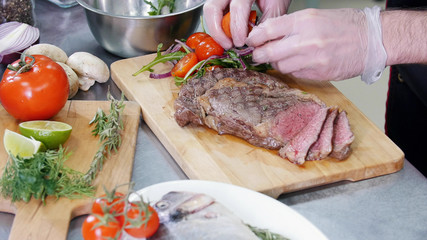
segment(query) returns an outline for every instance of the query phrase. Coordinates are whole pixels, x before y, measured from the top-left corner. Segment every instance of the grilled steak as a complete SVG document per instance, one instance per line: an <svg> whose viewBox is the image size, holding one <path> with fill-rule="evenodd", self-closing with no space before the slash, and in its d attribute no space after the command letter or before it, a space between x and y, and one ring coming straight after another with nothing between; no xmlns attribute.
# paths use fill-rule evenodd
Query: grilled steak
<svg viewBox="0 0 427 240"><path fill-rule="evenodd" d="M203 77L190 79L181 89L178 97L175 102L175 118L178 124L183 127L188 124L204 125L215 130L220 134L230 134L244 139L253 145L271 149L278 149L282 148L279 152L282 157L287 157L291 162L302 164L310 150L311 146L318 142L319 134L323 131L329 108L319 99L314 95L287 86L284 82L269 75L253 71L238 69L217 69L212 72L207 72ZM341 144L337 136L336 141L337 146Z"/></svg>

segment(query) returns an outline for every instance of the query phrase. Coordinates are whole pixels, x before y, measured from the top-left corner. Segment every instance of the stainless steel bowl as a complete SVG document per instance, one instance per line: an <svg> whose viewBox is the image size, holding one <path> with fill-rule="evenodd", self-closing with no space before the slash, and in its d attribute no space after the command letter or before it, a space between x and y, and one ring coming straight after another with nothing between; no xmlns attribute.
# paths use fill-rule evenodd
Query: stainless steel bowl
<svg viewBox="0 0 427 240"><path fill-rule="evenodd" d="M84 6L88 24L93 35L100 45L108 51L116 55L126 58L138 56L156 51L158 44L163 43L163 49L167 48L173 43L175 39L181 39L186 38L195 31L199 23L203 5L206 0L175 0L175 11L166 15L149 16L148 12L152 10L149 5L142 0L76 0L83 8ZM157 0L151 2L157 7Z"/></svg>

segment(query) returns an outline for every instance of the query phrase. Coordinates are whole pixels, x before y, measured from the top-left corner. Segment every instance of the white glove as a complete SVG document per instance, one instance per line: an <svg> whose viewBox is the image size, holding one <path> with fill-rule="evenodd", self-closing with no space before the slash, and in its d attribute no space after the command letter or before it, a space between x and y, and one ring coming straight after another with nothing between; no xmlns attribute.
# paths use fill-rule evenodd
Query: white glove
<svg viewBox="0 0 427 240"><path fill-rule="evenodd" d="M244 45L248 34L248 21L251 8L255 0L207 0L203 7L205 22L210 34L223 48L228 49L234 46L240 47ZM258 3L260 9L263 13L263 19L280 16L286 12L291 0L259 0ZM230 16L230 22L232 23L230 27L232 39L228 38L223 31L221 24L224 12L229 6Z"/></svg>
<svg viewBox="0 0 427 240"><path fill-rule="evenodd" d="M363 74L365 67L365 60L370 61L367 54L373 48L368 48L368 41L372 40L368 33L367 21L363 11L356 9L339 9L329 10L308 9L268 20L253 29L245 42L250 46L256 47L253 53L253 60L259 63L269 62L278 70L283 73L290 73L296 77L317 80L342 80ZM381 45L384 51L382 42L378 43L372 45Z"/></svg>

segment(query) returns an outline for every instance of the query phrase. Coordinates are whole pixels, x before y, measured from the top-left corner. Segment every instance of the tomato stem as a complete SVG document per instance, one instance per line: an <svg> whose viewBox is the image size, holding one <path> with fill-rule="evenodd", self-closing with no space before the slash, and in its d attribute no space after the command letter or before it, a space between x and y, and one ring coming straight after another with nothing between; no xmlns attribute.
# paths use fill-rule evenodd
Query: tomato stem
<svg viewBox="0 0 427 240"><path fill-rule="evenodd" d="M12 71L14 71L16 72L15 76L16 76L21 73L29 71L32 67L35 62L35 58L33 56L25 54L26 53L21 53L20 61L19 61L17 66L15 66L11 64L8 65L7 68ZM26 57L32 58L30 63L26 63Z"/></svg>

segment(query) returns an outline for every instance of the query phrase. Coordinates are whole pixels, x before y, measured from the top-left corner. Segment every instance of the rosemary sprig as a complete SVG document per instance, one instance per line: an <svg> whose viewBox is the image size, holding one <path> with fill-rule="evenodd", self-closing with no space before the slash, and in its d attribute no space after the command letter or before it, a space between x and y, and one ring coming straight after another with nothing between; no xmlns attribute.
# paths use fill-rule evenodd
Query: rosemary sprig
<svg viewBox="0 0 427 240"><path fill-rule="evenodd" d="M49 194L57 198L66 197L72 199L81 198L82 195L89 196L93 196L94 191L94 187L81 180L84 174L65 166L64 163L69 157L70 153L67 153L65 149L61 147L57 150L49 150L45 152L41 152L37 153L30 158L23 158L10 155L0 180L1 195L5 198L10 198L12 202L22 200L26 202L30 201L31 197L44 201Z"/></svg>
<svg viewBox="0 0 427 240"><path fill-rule="evenodd" d="M121 113L123 112L125 105L124 100L124 96L122 93L121 100L116 100L108 91L107 96L111 103L110 106L110 111L108 115L101 109L98 109L93 119L88 124L96 124L94 129L92 132L94 136L99 136L99 140L101 144L92 161L90 168L84 176L84 181L90 185L96 177L99 172L103 169L104 162L110 155L112 150L117 151L121 144L121 131L123 128L123 123L121 117Z"/></svg>

